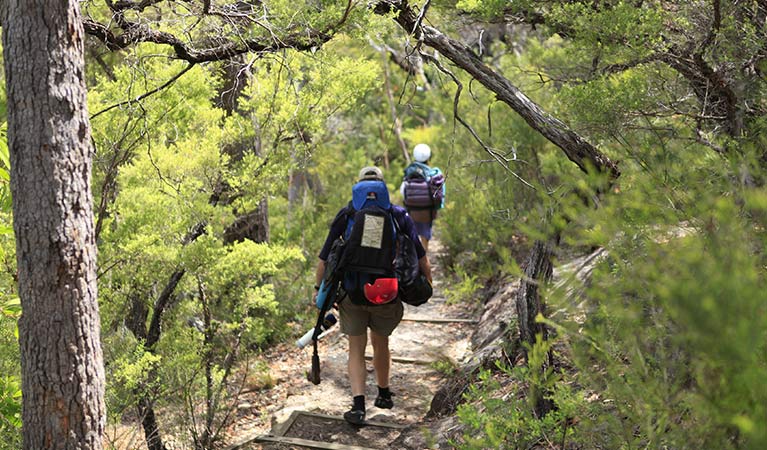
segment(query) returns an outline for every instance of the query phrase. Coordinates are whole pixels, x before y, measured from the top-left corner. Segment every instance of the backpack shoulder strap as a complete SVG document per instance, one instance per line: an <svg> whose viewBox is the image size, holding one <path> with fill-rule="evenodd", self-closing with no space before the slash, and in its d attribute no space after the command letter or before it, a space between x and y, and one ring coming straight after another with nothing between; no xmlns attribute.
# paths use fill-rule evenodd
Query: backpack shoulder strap
<svg viewBox="0 0 767 450"><path fill-rule="evenodd" d="M346 207L338 215L343 217L344 224L343 227L344 231L342 234L343 239L347 240L353 224L353 219L356 211L351 200Z"/></svg>
<svg viewBox="0 0 767 450"><path fill-rule="evenodd" d="M356 211L351 200L347 205L344 209L344 215L346 216L347 220L354 215Z"/></svg>
<svg viewBox="0 0 767 450"><path fill-rule="evenodd" d="M400 222L405 220L405 216L407 215L407 211L403 209L395 210L392 206L391 214L395 229L396 234L399 235L404 227L404 225Z"/></svg>
<svg viewBox="0 0 767 450"><path fill-rule="evenodd" d="M400 226L399 221L397 217L395 209L391 206L388 211L392 221L395 233L395 236L399 234L400 232Z"/></svg>
<svg viewBox="0 0 767 450"><path fill-rule="evenodd" d="M331 227L342 221L343 221L344 225L348 222L349 218L353 216L354 212L355 212L351 201L346 206L339 211L333 220Z"/></svg>

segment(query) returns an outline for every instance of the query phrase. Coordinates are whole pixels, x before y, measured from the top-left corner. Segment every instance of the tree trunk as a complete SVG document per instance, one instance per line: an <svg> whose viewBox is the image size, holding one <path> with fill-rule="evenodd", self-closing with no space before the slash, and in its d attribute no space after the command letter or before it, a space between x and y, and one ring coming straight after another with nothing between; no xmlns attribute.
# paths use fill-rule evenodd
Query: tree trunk
<svg viewBox="0 0 767 450"><path fill-rule="evenodd" d="M544 324L535 322L538 314L545 315L545 304L540 300L539 288L549 282L553 273L552 257L553 253L553 243L536 240L527 259L524 274L516 299L516 306L518 317L520 338L523 344L527 343L531 346L535 344L537 335L541 335L541 340L548 340L548 329ZM546 389L531 382L529 395L534 406L536 416L540 418L546 415L554 406L552 401L546 398ZM549 350L546 360L540 368L534 368L544 373L553 363L553 357ZM527 347L522 344L521 348L526 361L528 361Z"/></svg>
<svg viewBox="0 0 767 450"><path fill-rule="evenodd" d="M137 396L137 410L144 432L148 450L166 450L162 438L153 405L154 395L151 391L151 385L157 381L157 371L153 369L146 375L146 382L134 391ZM149 315L149 310L142 294L137 293L130 296L131 304L125 323L128 329L133 333L137 340L144 341L146 351L154 353L154 343L150 344L147 338L149 332L146 325ZM174 289L183 274L178 271L170 278ZM153 316L153 323L155 318L162 315L164 309L158 313L155 305ZM154 339L160 339L158 335ZM170 290L167 286L165 291ZM160 324L161 320L156 322Z"/></svg>
<svg viewBox="0 0 767 450"><path fill-rule="evenodd" d="M205 290L202 282L198 280L198 291L203 314L204 334L203 349L203 361L205 372L206 387L205 422L200 439L196 446L197 448L207 450L211 448L211 443L213 435L213 424L215 417L214 384L215 384L213 372L215 367L214 356L214 342L215 332L209 304ZM190 413L195 414L194 407ZM195 437L197 430L195 430Z"/></svg>
<svg viewBox="0 0 767 450"><path fill-rule="evenodd" d="M238 214L234 222L224 230L224 243L229 244L249 239L258 243L269 242L268 201L265 196L259 203L256 208L243 214ZM239 56L226 62L223 71L224 84L219 94L220 104L229 115L239 112L237 106L240 97L248 82L248 77L245 69L246 65L243 57ZM231 161L240 161L248 151L253 151L245 141L235 143L222 150L231 157ZM254 151L258 154L258 145Z"/></svg>
<svg viewBox="0 0 767 450"><path fill-rule="evenodd" d="M145 435L146 442L148 450L167 450L163 442L153 405L152 401L148 398L150 397L145 395L138 398L138 409ZM156 371L152 370L153 373L148 378L157 379Z"/></svg>
<svg viewBox="0 0 767 450"><path fill-rule="evenodd" d="M525 276L520 285L516 300L516 307L518 315L520 336L521 341L534 345L537 334L542 334L544 339L548 337L546 327L535 321L538 314L544 314L544 306L540 300L539 287L550 280L553 272L552 255L552 246L548 243L538 240L534 244L528 256L524 271Z"/></svg>
<svg viewBox="0 0 767 450"><path fill-rule="evenodd" d="M177 269L170 277L168 282L153 306L151 319L148 328L149 309L145 303L144 296L140 294L131 296L132 304L125 324L138 340L143 340L145 351L155 354L155 345L160 341L162 326L162 321L166 312L174 303L176 288L186 273L185 269ZM155 397L154 387L158 381L158 375L156 369L151 369L147 374L145 381L136 389L135 393L138 397L137 408L144 432L148 450L166 450L153 406ZM196 227L190 236L200 236L205 227ZM190 242L197 238L193 237ZM187 235L185 239L191 237Z"/></svg>
<svg viewBox="0 0 767 450"><path fill-rule="evenodd" d="M11 162L11 183L17 252L18 281L23 313L19 322L23 397L23 449L101 449L105 427L104 378L96 279L96 254L91 188L90 127L87 108L84 76L83 31L78 1L4 0L2 32L8 101L8 138Z"/></svg>
<svg viewBox="0 0 767 450"><path fill-rule="evenodd" d="M246 61L242 55L238 55L224 62L221 69L223 84L219 90L219 94L216 102L219 107L223 108L226 112L227 116L231 116L234 112L238 110L238 101L244 88L246 87L248 79Z"/></svg>

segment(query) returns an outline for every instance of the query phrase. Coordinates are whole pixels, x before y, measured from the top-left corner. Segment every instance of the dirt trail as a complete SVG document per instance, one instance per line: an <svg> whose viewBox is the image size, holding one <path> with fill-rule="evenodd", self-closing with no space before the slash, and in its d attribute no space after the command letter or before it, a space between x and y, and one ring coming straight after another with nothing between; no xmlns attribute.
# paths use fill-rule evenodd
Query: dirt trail
<svg viewBox="0 0 767 450"><path fill-rule="evenodd" d="M276 350L272 355L271 368L276 385L270 390L249 394L241 403L239 420L231 432L236 437L231 440L241 444L235 448L252 449L323 448L284 443L261 443L247 439L260 435L284 435L297 439L305 439L366 448L390 448L389 443L399 435L398 428L371 426L356 428L338 419L350 407L351 397L346 368L347 341L336 326L335 331L320 341L321 374L322 382L316 386L307 381L305 373L311 366L311 346L303 350L287 345ZM441 246L433 239L429 253L434 277L434 295L428 303L419 307L405 306L404 320L391 336L390 345L393 360L390 385L394 396L395 407L390 410L376 408L372 403L377 393L372 364L368 359L367 420L372 423L410 425L418 423L430 409L431 400L446 376L438 368L459 365L470 352L470 337L473 324L466 322L425 323L416 319L470 319L469 312L461 305L447 305L443 289L445 274L440 263ZM369 344L366 355L373 355Z"/></svg>

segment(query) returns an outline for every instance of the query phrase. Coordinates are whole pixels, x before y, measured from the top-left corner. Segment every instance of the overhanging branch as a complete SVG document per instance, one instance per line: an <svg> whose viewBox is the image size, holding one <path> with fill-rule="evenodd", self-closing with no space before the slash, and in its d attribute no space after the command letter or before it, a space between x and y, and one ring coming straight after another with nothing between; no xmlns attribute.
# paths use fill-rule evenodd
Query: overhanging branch
<svg viewBox="0 0 767 450"><path fill-rule="evenodd" d="M115 30L104 24L91 19L83 19L85 33L101 41L112 51L120 50L139 43L152 43L166 45L172 48L176 57L191 63L198 63L225 60L244 53L271 53L286 49L294 49L300 51L310 51L315 50L331 39L339 28L348 20L354 3L349 0L339 20L322 30L308 28L280 37L229 40L225 38L221 44L201 49L193 46L171 33L155 30L146 24L128 21L122 13L126 10L141 11L145 8L156 4L163 0L147 0L137 1L123 0L113 4L107 2L114 13L114 21L119 27ZM201 13L208 14L210 10Z"/></svg>
<svg viewBox="0 0 767 450"><path fill-rule="evenodd" d="M190 63L189 65L162 85L139 96L134 99L130 99L110 106L90 116L91 121L92 120L102 114L116 108L128 105L132 103L140 101L164 89L172 84L188 71L196 64Z"/></svg>
<svg viewBox="0 0 767 450"><path fill-rule="evenodd" d="M151 43L167 45L173 48L176 57L191 63L198 63L225 60L244 53L253 52L276 52L283 49L292 49L304 51L318 48L332 38L332 34L315 31L291 35L279 40L273 40L267 43L254 39L245 39L237 42L229 41L217 46L203 49L195 49L170 33L153 30L148 26L134 24L120 34L114 34L106 25L90 20L84 20L85 33L93 36L105 43L110 50L120 50L139 43Z"/></svg>
<svg viewBox="0 0 767 450"><path fill-rule="evenodd" d="M463 85L457 77L450 71L443 67L439 61L426 55L422 55L431 62L436 65L438 69L449 76L457 86L456 92L454 96L453 107L453 114L455 119L466 128L483 149L501 166L523 184L531 189L536 190L536 188L511 169L506 158L497 151L486 145L476 131L459 115L458 107L461 93L463 89Z"/></svg>
<svg viewBox="0 0 767 450"><path fill-rule="evenodd" d="M469 48L457 41L448 37L435 28L423 25L416 28L418 16L408 4L406 0L380 0L374 6L374 11L379 14L397 13L395 21L408 32L415 29L414 35L424 44L433 48L456 65L468 73L521 116L530 126L562 150L570 160L576 164L582 171L587 173L593 170L608 174L611 179L616 179L621 175L617 164L608 158L581 136L572 130L560 120L552 116L529 98L507 79L483 63Z"/></svg>

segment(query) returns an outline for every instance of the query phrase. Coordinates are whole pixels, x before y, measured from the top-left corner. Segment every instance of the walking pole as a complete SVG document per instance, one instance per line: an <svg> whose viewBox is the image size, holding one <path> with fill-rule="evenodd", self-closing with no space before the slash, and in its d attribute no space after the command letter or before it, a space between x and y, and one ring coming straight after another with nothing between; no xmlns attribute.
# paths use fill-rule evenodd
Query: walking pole
<svg viewBox="0 0 767 450"><path fill-rule="evenodd" d="M318 296L325 295L324 299L322 302L312 338L313 344L313 348L312 365L311 370L308 374L307 379L311 382L316 385L320 384L321 380L320 373L320 362L318 352L318 338L322 331L322 325L326 313L334 303L337 293L339 280L335 276L331 276L331 282L326 286L323 280Z"/></svg>

